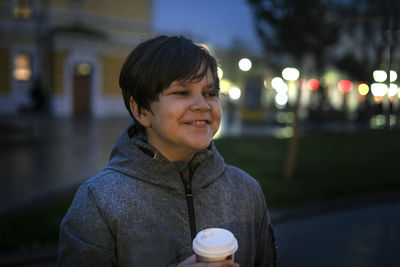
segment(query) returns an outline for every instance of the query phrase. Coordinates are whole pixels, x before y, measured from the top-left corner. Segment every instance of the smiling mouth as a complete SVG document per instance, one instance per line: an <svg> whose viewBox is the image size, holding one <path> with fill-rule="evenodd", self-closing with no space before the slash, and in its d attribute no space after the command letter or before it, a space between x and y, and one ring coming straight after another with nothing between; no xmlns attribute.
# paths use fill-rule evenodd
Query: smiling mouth
<svg viewBox="0 0 400 267"><path fill-rule="evenodd" d="M204 125L209 124L209 121L207 120L196 120L198 121L194 121L187 123L190 125Z"/></svg>

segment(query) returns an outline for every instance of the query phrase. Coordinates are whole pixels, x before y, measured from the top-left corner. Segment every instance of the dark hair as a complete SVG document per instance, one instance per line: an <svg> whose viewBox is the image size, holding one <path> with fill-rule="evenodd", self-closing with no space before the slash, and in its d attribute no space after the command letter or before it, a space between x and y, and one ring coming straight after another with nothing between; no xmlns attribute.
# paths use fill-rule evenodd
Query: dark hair
<svg viewBox="0 0 400 267"><path fill-rule="evenodd" d="M208 69L211 70L215 84L215 88L219 91L219 81L217 73L217 63L214 57L203 47L182 36L159 36L141 43L130 53L122 67L119 79L119 83L124 99L125 105L133 119L136 121L130 109L130 99L132 96L138 106L139 112L143 109L151 111L150 104L155 101L158 101L159 94L168 87L175 81L200 81L207 73Z"/></svg>

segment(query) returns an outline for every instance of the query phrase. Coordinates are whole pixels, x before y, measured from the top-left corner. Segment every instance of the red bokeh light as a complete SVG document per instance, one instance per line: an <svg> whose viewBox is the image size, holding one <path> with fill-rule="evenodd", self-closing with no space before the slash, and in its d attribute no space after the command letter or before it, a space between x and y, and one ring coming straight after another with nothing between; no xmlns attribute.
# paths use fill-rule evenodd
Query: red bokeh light
<svg viewBox="0 0 400 267"><path fill-rule="evenodd" d="M310 89L314 91L317 90L318 90L319 86L320 85L318 80L316 79L311 79L308 81L308 85Z"/></svg>
<svg viewBox="0 0 400 267"><path fill-rule="evenodd" d="M341 80L340 82L339 80L338 86L339 90L343 91L344 92L350 92L353 88L354 86L352 82L348 80Z"/></svg>

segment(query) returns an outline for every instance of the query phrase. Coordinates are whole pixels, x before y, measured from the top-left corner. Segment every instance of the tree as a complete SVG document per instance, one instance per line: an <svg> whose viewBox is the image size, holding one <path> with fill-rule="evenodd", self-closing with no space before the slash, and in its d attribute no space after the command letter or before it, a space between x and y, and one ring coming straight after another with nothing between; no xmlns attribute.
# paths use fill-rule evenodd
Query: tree
<svg viewBox="0 0 400 267"><path fill-rule="evenodd" d="M336 9L342 16L340 23L340 37L352 40L352 49L348 49L338 57L336 54L332 61L337 68L345 72L355 79L361 81L372 82L372 71L377 68L388 68L387 64L389 59L388 56L388 47L396 43L393 32L399 32L400 2L396 0L349 0L345 4L337 5ZM392 39L391 44L388 39L389 35L392 35L390 39Z"/></svg>
<svg viewBox="0 0 400 267"><path fill-rule="evenodd" d="M348 18L343 24L344 31L349 35L353 32L357 33L358 38L358 42L355 46L358 57L355 57L355 53L349 53L346 58L336 61L336 66L352 74L360 80L368 81L372 82L372 73L374 69L382 69L389 73L389 69L399 72L399 65L397 61L399 54L400 38L399 34L400 30L400 1L396 0L351 0L342 9L348 14ZM392 110L395 110L391 103L389 95L386 95L382 103L383 112L386 117L386 127L390 129L390 119ZM352 68L352 65L357 65L361 68ZM389 87L390 79L386 79ZM357 69L361 71L353 71Z"/></svg>
<svg viewBox="0 0 400 267"><path fill-rule="evenodd" d="M325 51L331 46L335 44L338 38L338 25L332 2L325 0L306 0L302 1L292 0L247 0L253 11L256 30L261 40L266 51L283 54L290 55L295 66L301 67L302 63L306 56L312 55L314 59L317 71L321 73L323 71ZM289 143L287 162L284 173L285 178L289 178L293 176L296 161L298 138L298 125L299 121L298 114L300 93L299 89L295 108L294 106L295 120L293 127L294 133Z"/></svg>
<svg viewBox="0 0 400 267"><path fill-rule="evenodd" d="M336 15L332 3L328 1L316 0L306 0L302 1L290 0L248 0L253 12L256 30L261 40L266 51L291 55L296 65L300 64L303 57L308 54L314 54L320 68L324 51L334 44L338 37L338 24Z"/></svg>

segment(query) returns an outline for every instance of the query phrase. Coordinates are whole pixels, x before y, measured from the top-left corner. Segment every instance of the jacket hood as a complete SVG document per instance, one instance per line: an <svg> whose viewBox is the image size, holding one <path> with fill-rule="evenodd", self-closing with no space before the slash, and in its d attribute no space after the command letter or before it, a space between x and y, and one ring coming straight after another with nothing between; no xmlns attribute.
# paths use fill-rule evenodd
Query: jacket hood
<svg viewBox="0 0 400 267"><path fill-rule="evenodd" d="M130 177L160 186L169 188L175 191L182 192L183 185L177 164L169 161L153 147L147 143L147 137L143 132L137 131L132 121L123 131L117 140L111 153L110 160L106 168L122 173ZM211 142L209 147L196 153L193 158L188 164L196 167L193 172L192 177L192 188L193 192L207 186L217 179L224 171L227 166L222 157L217 150L213 142Z"/></svg>

